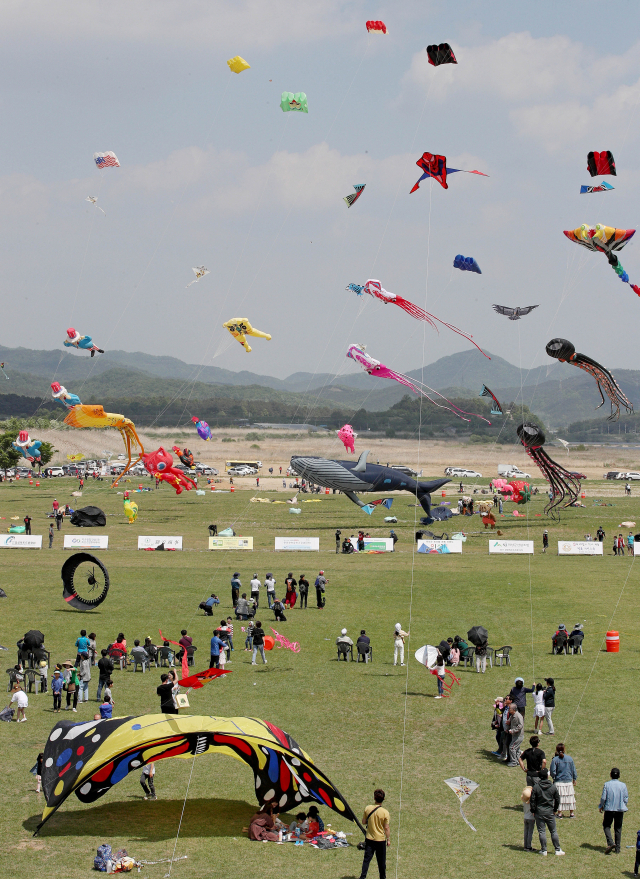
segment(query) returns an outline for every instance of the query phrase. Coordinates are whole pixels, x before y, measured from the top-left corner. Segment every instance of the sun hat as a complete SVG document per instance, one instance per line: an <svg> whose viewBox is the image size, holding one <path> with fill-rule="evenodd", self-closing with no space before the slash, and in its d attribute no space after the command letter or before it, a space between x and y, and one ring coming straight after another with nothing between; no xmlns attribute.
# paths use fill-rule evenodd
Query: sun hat
<svg viewBox="0 0 640 879"><path fill-rule="evenodd" d="M342 636L347 634L347 630L348 629L344 628L341 631Z"/></svg>
<svg viewBox="0 0 640 879"><path fill-rule="evenodd" d="M517 685L518 683L519 682L524 683L524 679L521 677L516 677L515 682L514 680L514 685Z"/></svg>
<svg viewBox="0 0 640 879"><path fill-rule="evenodd" d="M400 631L401 629L401 625L400 623L396 623L395 625L395 629L396 631Z"/></svg>

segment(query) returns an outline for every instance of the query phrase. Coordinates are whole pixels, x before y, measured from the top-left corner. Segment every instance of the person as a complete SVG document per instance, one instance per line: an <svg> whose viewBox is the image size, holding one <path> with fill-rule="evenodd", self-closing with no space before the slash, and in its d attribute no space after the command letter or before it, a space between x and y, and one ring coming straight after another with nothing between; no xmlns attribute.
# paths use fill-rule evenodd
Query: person
<svg viewBox="0 0 640 879"><path fill-rule="evenodd" d="M253 645L253 637L254 623L250 621L248 626L246 629L245 648L245 652L251 650Z"/></svg>
<svg viewBox="0 0 640 879"><path fill-rule="evenodd" d="M506 766L513 767L518 766L518 759L520 751L520 746L524 737L524 720L515 702L509 706L508 723L508 730L510 738L508 751L509 759Z"/></svg>
<svg viewBox="0 0 640 879"><path fill-rule="evenodd" d="M400 658L400 663L401 667L404 666L404 642L405 638L409 637L409 633L403 630L400 623L396 623L393 634L394 644L394 666L397 666L398 655Z"/></svg>
<svg viewBox="0 0 640 879"><path fill-rule="evenodd" d="M390 844L390 814L382 805L386 795L382 789L375 789L374 794L374 804L365 808L362 822L366 829L364 855L360 879L365 879L372 859L375 853L380 879L386 879L386 849Z"/></svg>
<svg viewBox="0 0 640 879"><path fill-rule="evenodd" d="M160 698L160 713L167 714L179 714L174 698L174 693L177 693L179 686L169 674L163 673L161 676L161 683L157 688L157 694Z"/></svg>
<svg viewBox="0 0 640 879"><path fill-rule="evenodd" d="M61 704L62 694L64 687L64 680L59 669L55 669L51 683L51 689L53 696L53 709L54 713L59 713L61 709Z"/></svg>
<svg viewBox="0 0 640 879"><path fill-rule="evenodd" d="M28 706L28 696L22 689L20 684L16 683L13 688L10 703L16 703L17 712L16 713L16 722L26 722L26 709Z"/></svg>
<svg viewBox="0 0 640 879"><path fill-rule="evenodd" d="M25 531L25 535L31 535L31 517L27 514L24 518Z"/></svg>
<svg viewBox="0 0 640 879"><path fill-rule="evenodd" d="M228 633L228 637L229 653L234 651L233 638L234 631L234 627L232 622L232 618L228 615L226 622L226 628Z"/></svg>
<svg viewBox="0 0 640 879"><path fill-rule="evenodd" d="M77 651L76 662L76 666L78 666L80 662L82 653L88 653L90 646L90 640L87 636L87 633L85 629L81 629L80 636L76 641L74 646L76 647Z"/></svg>
<svg viewBox="0 0 640 879"><path fill-rule="evenodd" d="M220 602L215 593L212 593L210 597L205 601L200 603L198 607L204 610L206 616L213 616L213 607L219 605Z"/></svg>
<svg viewBox="0 0 640 879"><path fill-rule="evenodd" d="M361 644L366 647L366 651L364 654L364 660L366 664L370 658L370 639L367 635L365 630L361 630L359 637L357 639L356 646L361 645ZM360 653L358 653L357 661L360 661Z"/></svg>
<svg viewBox="0 0 640 879"><path fill-rule="evenodd" d="M262 585L260 580L257 576L257 573L254 573L252 580L250 581L251 591L251 598L254 600L256 609L258 609L259 605L259 594L261 585Z"/></svg>
<svg viewBox="0 0 640 879"><path fill-rule="evenodd" d="M58 512L59 507L59 503L56 498L54 498L52 504L52 509L54 514Z"/></svg>
<svg viewBox="0 0 640 879"><path fill-rule="evenodd" d="M342 543L341 550L342 554L352 554L356 552L353 545L348 537L345 537Z"/></svg>
<svg viewBox="0 0 640 879"><path fill-rule="evenodd" d="M335 533L336 554L339 554L340 550L341 536L341 530L337 529Z"/></svg>
<svg viewBox="0 0 640 879"><path fill-rule="evenodd" d="M602 526L599 526L596 533L598 541L603 542L606 535L606 533L603 529Z"/></svg>
<svg viewBox="0 0 640 879"><path fill-rule="evenodd" d="M232 603L234 608L236 607L242 586L239 576L240 576L238 572L235 572L232 577L231 582L232 599Z"/></svg>
<svg viewBox="0 0 640 879"><path fill-rule="evenodd" d="M79 687L78 702L89 701L88 691L91 678L91 664L88 652L84 652L80 655L81 658L78 669Z"/></svg>
<svg viewBox="0 0 640 879"><path fill-rule="evenodd" d="M460 659L460 651L456 644L452 642L449 655L449 659L450 665L454 667L459 665Z"/></svg>
<svg viewBox="0 0 640 879"><path fill-rule="evenodd" d="M483 642L482 644L475 646L476 669L479 674L480 672L484 673L486 672L487 650L487 643Z"/></svg>
<svg viewBox="0 0 640 879"><path fill-rule="evenodd" d="M618 556L625 556L625 541L622 533L619 533L618 538Z"/></svg>
<svg viewBox="0 0 640 879"><path fill-rule="evenodd" d="M531 811L535 816L536 824L538 831L542 855L547 856L546 830L548 826L556 855L560 856L566 854L562 851L556 828L556 823L554 814L558 809L560 798L556 786L548 776L547 769L542 769L538 780L533 787L530 802Z"/></svg>
<svg viewBox="0 0 640 879"><path fill-rule="evenodd" d="M552 652L555 654L560 654L564 653L568 638L565 624L560 624L557 631L554 634L552 638Z"/></svg>
<svg viewBox="0 0 640 879"><path fill-rule="evenodd" d="M533 693L535 689L535 684L530 688L525 688L523 679L521 677L517 677L514 683L514 687L510 690L510 695L513 701L518 708L519 713L520 713L524 719L526 711L526 693Z"/></svg>
<svg viewBox="0 0 640 879"><path fill-rule="evenodd" d="M530 801L532 790L532 786L528 786L523 789L521 797L523 803L524 823L524 851L534 851L532 847L533 832L535 825L535 817L530 808Z"/></svg>
<svg viewBox="0 0 640 879"><path fill-rule="evenodd" d="M460 651L461 657L464 650L468 649L469 646L467 641L462 638L458 635L455 635L453 641L453 647L455 647Z"/></svg>
<svg viewBox="0 0 640 879"><path fill-rule="evenodd" d="M152 760L144 766L140 778L140 783L144 791L144 800L156 800L157 798L154 784L155 772L155 764Z"/></svg>
<svg viewBox="0 0 640 879"><path fill-rule="evenodd" d="M599 806L599 811L604 814L603 827L607 843L605 854L609 854L613 851L620 854L622 825L624 814L628 809L628 791L626 785L620 779L620 769L613 767L610 773L610 781L605 782ZM615 843L611 835L611 827L614 823Z"/></svg>
<svg viewBox="0 0 640 879"><path fill-rule="evenodd" d="M105 695L102 703L100 706L100 719L111 719L113 715L113 705L112 707L110 696Z"/></svg>
<svg viewBox="0 0 640 879"><path fill-rule="evenodd" d="M308 828L307 817L305 811L297 813L294 821L289 826L289 833L293 836L299 838L302 834L306 832Z"/></svg>
<svg viewBox="0 0 640 879"><path fill-rule="evenodd" d="M627 545L628 551L630 555L634 555L634 536L631 531L630 531L627 538Z"/></svg>
<svg viewBox="0 0 640 879"><path fill-rule="evenodd" d="M542 726L545 714L544 701L544 687L541 683L537 683L534 695L534 732L538 732L542 733Z"/></svg>
<svg viewBox="0 0 640 879"><path fill-rule="evenodd" d="M239 598L235 606L236 618L239 620L247 620L249 617L249 607L247 599L246 593L243 593L241 598Z"/></svg>
<svg viewBox="0 0 640 879"><path fill-rule="evenodd" d="M436 661L436 673L438 690L438 694L433 698L439 699L443 697L444 691L445 665L445 658L439 650Z"/></svg>
<svg viewBox="0 0 640 879"><path fill-rule="evenodd" d="M537 735L532 735L529 740L530 747L523 752L518 758L518 762L521 768L526 774L526 784L530 786L534 784L536 779L540 777L540 771L546 767L545 752L538 747L540 740Z"/></svg>
<svg viewBox="0 0 640 879"><path fill-rule="evenodd" d="M557 743L555 753L551 761L550 774L558 790L560 797L560 803L557 813L557 818L563 818L563 810L568 809L570 818L575 817L575 792L574 788L577 781L577 774L574 762L570 756L565 754L565 747L563 743Z"/></svg>
<svg viewBox="0 0 640 879"><path fill-rule="evenodd" d="M264 647L264 640L265 634L260 621L256 621L252 634L253 648L253 652L252 665L257 665L256 659L257 657L257 653L260 652L264 664L267 664Z"/></svg>
<svg viewBox="0 0 640 879"><path fill-rule="evenodd" d="M568 637L568 646L570 650L572 650L579 645L581 645L584 638L583 625L581 624L576 624Z"/></svg>
<svg viewBox="0 0 640 879"><path fill-rule="evenodd" d="M36 783L37 781L36 791L38 794L41 790L41 781L42 771L44 759L44 753L40 752L37 757L36 764Z"/></svg>
<svg viewBox="0 0 640 879"><path fill-rule="evenodd" d="M543 532L543 553L547 553L546 552L548 548L549 544L548 530L545 529Z"/></svg>
<svg viewBox="0 0 640 879"><path fill-rule="evenodd" d="M276 581L272 573L267 573L266 576L264 585L266 589L267 593L268 606L270 610L275 599L275 591Z"/></svg>
<svg viewBox="0 0 640 879"><path fill-rule="evenodd" d="M53 524L50 524L49 527L48 535L49 539L49 548L52 548L54 536L54 533Z"/></svg>
<svg viewBox="0 0 640 879"><path fill-rule="evenodd" d="M499 749L499 760L503 762L508 760L508 750L511 737L509 734L509 709L512 703L511 697L508 694L503 700L501 723L501 735Z"/></svg>
<svg viewBox="0 0 640 879"><path fill-rule="evenodd" d="M359 531L357 539L357 548L358 552L364 552L365 548L364 534L363 531Z"/></svg>
<svg viewBox="0 0 640 879"><path fill-rule="evenodd" d="M97 636L95 632L90 632L87 637L89 638L89 651L88 649L90 663L93 666L97 664L96 657L97 653L97 649L96 640Z"/></svg>
<svg viewBox="0 0 640 879"><path fill-rule="evenodd" d="M148 655L150 662L153 662L157 667L158 648L152 641L151 636L146 636L144 645L144 649Z"/></svg>
<svg viewBox="0 0 640 879"><path fill-rule="evenodd" d="M286 621L286 617L284 612L285 608L282 602L275 597L272 607L275 617L275 621L279 622Z"/></svg>
<svg viewBox="0 0 640 879"><path fill-rule="evenodd" d="M107 649L101 649L101 658L98 662L99 678L96 700L99 701L101 697L102 690L111 676L114 669L113 660L108 655Z"/></svg>
<svg viewBox="0 0 640 879"><path fill-rule="evenodd" d="M315 582L317 601L317 605L318 609L323 609L326 602L324 595L327 582L328 582L324 575L324 571L320 570Z"/></svg>
<svg viewBox="0 0 640 879"><path fill-rule="evenodd" d="M336 645L345 644L351 648L353 647L353 643L352 639L348 636L346 628L342 628L340 636L336 639ZM338 654L338 662L342 656L346 662L347 660L347 652Z"/></svg>
<svg viewBox="0 0 640 879"><path fill-rule="evenodd" d="M308 821L314 821L318 824L319 828L319 832L323 832L325 828L324 823L321 817L317 806L311 805L308 810L307 817Z"/></svg>
<svg viewBox="0 0 640 879"><path fill-rule="evenodd" d="M301 610L303 606L307 608L308 595L309 589L309 583L306 579L304 574L300 574L298 581L298 585L300 601L299 606Z"/></svg>
<svg viewBox="0 0 640 879"><path fill-rule="evenodd" d="M56 527L59 532L61 529L64 517L64 512L60 509L58 509L55 515Z"/></svg>
<svg viewBox="0 0 640 879"><path fill-rule="evenodd" d="M393 542L393 550L395 553L395 548L396 544L398 541L398 536L394 530L395 529L391 529L390 532L390 537L392 538Z"/></svg>
<svg viewBox="0 0 640 879"><path fill-rule="evenodd" d="M142 663L144 670L144 666L149 664L150 657L144 647L140 645L139 639L134 639L134 647L132 648L131 655L132 659L136 659L137 661Z"/></svg>
<svg viewBox="0 0 640 879"><path fill-rule="evenodd" d="M211 639L210 646L210 663L209 668L219 668L220 666L219 662L221 649L224 649L224 643L218 634L218 630L215 630Z"/></svg>
<svg viewBox="0 0 640 879"><path fill-rule="evenodd" d="M68 661L62 665L69 670L69 676L66 682L66 688L67 692L66 699L66 706L65 710L69 710L71 707L71 701L73 697L73 704L72 708L73 712L77 712L79 683L80 683L77 670L70 661Z"/></svg>
<svg viewBox="0 0 640 879"><path fill-rule="evenodd" d="M548 727L547 735L555 735L552 719L552 715L555 707L555 699L556 689L554 683L554 678L546 678L545 682L547 686L544 691L543 700L545 712L544 712Z"/></svg>
<svg viewBox="0 0 640 879"><path fill-rule="evenodd" d="M275 829L275 821L273 815L275 804L271 802L265 804L261 809L252 816L249 827L249 839L257 841L279 841L279 834Z"/></svg>

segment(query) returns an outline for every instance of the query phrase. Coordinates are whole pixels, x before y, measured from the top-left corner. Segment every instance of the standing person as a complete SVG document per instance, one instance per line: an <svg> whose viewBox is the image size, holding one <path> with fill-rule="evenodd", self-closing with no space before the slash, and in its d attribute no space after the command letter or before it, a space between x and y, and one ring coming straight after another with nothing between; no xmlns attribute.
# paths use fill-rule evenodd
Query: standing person
<svg viewBox="0 0 640 879"><path fill-rule="evenodd" d="M241 621L247 620L249 617L249 605L247 599L246 593L243 593L242 597L238 601L236 607L236 618Z"/></svg>
<svg viewBox="0 0 640 879"><path fill-rule="evenodd" d="M499 760L504 762L508 760L508 749L510 741L509 728L509 709L512 703L511 696L506 696L503 701L501 733Z"/></svg>
<svg viewBox="0 0 640 879"><path fill-rule="evenodd" d="M444 691L445 665L445 661L443 656L438 650L438 654L436 662L436 672L438 691L438 695L433 698L439 699L443 697Z"/></svg>
<svg viewBox="0 0 640 879"><path fill-rule="evenodd" d="M543 532L543 553L546 553L547 550L549 545L548 530L545 529Z"/></svg>
<svg viewBox="0 0 640 879"><path fill-rule="evenodd" d="M78 668L79 688L79 702L89 701L88 690L91 677L91 664L88 652L83 652L81 655L81 660Z"/></svg>
<svg viewBox="0 0 640 879"><path fill-rule="evenodd" d="M535 684L530 688L526 688L524 685L524 681L521 677L517 677L514 683L514 687L510 690L510 695L513 701L518 708L519 713L520 713L524 719L526 711L526 693L533 693L535 689Z"/></svg>
<svg viewBox="0 0 640 879"><path fill-rule="evenodd" d="M228 633L228 637L229 651L232 652L234 651L233 638L234 631L234 627L232 622L232 618L228 615L226 622L226 626Z"/></svg>
<svg viewBox="0 0 640 879"><path fill-rule="evenodd" d="M260 482L260 478L258 475L256 478L256 485L259 490Z"/></svg>
<svg viewBox="0 0 640 879"><path fill-rule="evenodd" d="M552 719L552 715L555 707L555 699L556 689L554 685L554 678L546 678L545 682L547 686L544 691L543 695L544 711L544 716L547 722L548 728L547 735L555 735ZM540 729L542 728L542 724L540 724Z"/></svg>
<svg viewBox="0 0 640 879"><path fill-rule="evenodd" d="M555 754L551 762L550 774L558 790L560 797L560 803L557 813L557 818L562 818L564 809L568 809L570 818L575 817L575 792L574 787L577 781L577 774L574 762L570 756L565 754L565 745L559 742L556 746Z"/></svg>
<svg viewBox="0 0 640 879"><path fill-rule="evenodd" d="M524 737L524 720L518 709L517 704L512 703L509 708L508 723L510 740L509 745L509 760L506 766L514 767L519 765L518 760L520 752L520 746Z"/></svg>
<svg viewBox="0 0 640 879"><path fill-rule="evenodd" d="M31 517L27 514L24 518L25 531L25 535L31 535Z"/></svg>
<svg viewBox="0 0 640 879"><path fill-rule="evenodd" d="M341 530L337 529L335 533L336 553L337 555L340 551L341 537Z"/></svg>
<svg viewBox="0 0 640 879"><path fill-rule="evenodd" d="M160 713L165 714L177 714L179 713L174 700L174 694L179 689L179 685L166 673L161 674L161 683L157 688L157 694L160 698Z"/></svg>
<svg viewBox="0 0 640 879"><path fill-rule="evenodd" d="M556 855L561 856L565 854L562 850L556 828L556 823L554 814L557 810L560 802L560 797L555 785L549 777L547 770L543 769L537 782L533 787L530 802L530 808L535 817L541 848L541 854L547 856L546 828L548 827L555 850Z"/></svg>
<svg viewBox="0 0 640 879"><path fill-rule="evenodd" d="M155 770L155 765L153 760L144 766L140 778L140 783L145 793L144 800L156 800L157 798L154 784Z"/></svg>
<svg viewBox="0 0 640 879"><path fill-rule="evenodd" d="M52 522L49 526L48 536L49 538L49 548L52 548L54 536L54 530Z"/></svg>
<svg viewBox="0 0 640 879"><path fill-rule="evenodd" d="M267 593L268 606L270 610L275 599L275 591L276 581L272 573L267 573L266 576L264 585L266 589Z"/></svg>
<svg viewBox="0 0 640 879"><path fill-rule="evenodd" d="M523 789L521 797L523 803L524 821L524 851L533 851L532 845L533 833L535 825L535 817L530 808L530 801L532 790L532 786L528 786Z"/></svg>
<svg viewBox="0 0 640 879"><path fill-rule="evenodd" d="M398 536L394 530L395 529L391 529L390 532L390 537L392 538L393 542L393 551L395 552L396 543L398 542Z"/></svg>
<svg viewBox="0 0 640 879"><path fill-rule="evenodd" d="M324 571L320 570L315 582L317 601L317 605L318 609L323 609L326 602L324 595L327 582L328 582L324 575Z"/></svg>
<svg viewBox="0 0 640 879"><path fill-rule="evenodd" d="M51 683L51 689L53 696L53 713L59 713L61 709L61 704L62 694L64 687L64 680L59 669L55 669Z"/></svg>
<svg viewBox="0 0 640 879"><path fill-rule="evenodd" d="M19 683L16 683L13 688L10 703L16 703L17 710L16 715L16 722L26 722L26 709L28 706L28 696L22 689Z"/></svg>
<svg viewBox="0 0 640 879"><path fill-rule="evenodd" d="M360 879L365 879L372 859L375 853L380 879L386 879L386 849L390 844L390 814L382 805L386 796L384 791L377 788L374 792L374 804L365 808L362 822L366 829L364 855Z"/></svg>
<svg viewBox="0 0 640 879"><path fill-rule="evenodd" d="M253 654L252 665L256 665L256 659L258 650L262 656L263 664L267 664L264 648L264 640L265 634L261 625L261 621L256 621L252 636L253 642Z"/></svg>
<svg viewBox="0 0 640 879"><path fill-rule="evenodd" d="M255 572L251 581L250 580L251 592L251 597L255 603L255 608L258 609L259 605L259 598L260 588L262 584L256 573Z"/></svg>
<svg viewBox="0 0 640 879"><path fill-rule="evenodd" d="M612 547L614 556L615 555L617 555L618 551L618 540L616 535L614 533L613 539L613 543Z"/></svg>
<svg viewBox="0 0 640 879"><path fill-rule="evenodd" d="M480 672L485 673L486 669L487 653L487 643L485 642L478 646L475 646L476 669L479 674Z"/></svg>
<svg viewBox="0 0 640 879"><path fill-rule="evenodd" d="M67 692L66 699L66 706L65 710L70 710L72 697L73 699L72 711L77 713L78 693L80 681L79 681L77 669L69 662L64 664L64 667L69 668L69 676L66 683L66 688Z"/></svg>
<svg viewBox="0 0 640 879"><path fill-rule="evenodd" d="M232 599L232 603L234 608L236 607L242 586L239 576L240 576L238 572L235 572L232 577L231 582Z"/></svg>
<svg viewBox="0 0 640 879"><path fill-rule="evenodd" d="M285 607L294 608L297 598L297 594L296 589L297 583L291 571L285 581L286 590L285 601Z"/></svg>
<svg viewBox="0 0 640 879"><path fill-rule="evenodd" d="M109 680L114 669L113 660L109 657L107 649L101 649L101 658L98 662L99 678L96 698L99 702L103 689Z"/></svg>
<svg viewBox="0 0 640 879"><path fill-rule="evenodd" d="M54 515L56 514L59 508L59 503L56 498L54 498L52 504L52 508Z"/></svg>
<svg viewBox="0 0 640 879"><path fill-rule="evenodd" d="M220 653L224 648L224 643L218 635L218 629L213 634L210 644L211 645L210 652L210 663L209 668L220 668L219 660L220 658Z"/></svg>
<svg viewBox="0 0 640 879"><path fill-rule="evenodd" d="M308 595L309 589L309 584L306 579L304 574L300 574L298 582L300 601L300 610L303 606L307 608Z"/></svg>
<svg viewBox="0 0 640 879"><path fill-rule="evenodd" d="M529 741L530 747L523 752L518 758L518 762L522 770L526 772L526 784L532 786L540 776L540 772L546 765L545 752L538 747L540 739L535 735L530 737Z"/></svg>
<svg viewBox="0 0 640 879"><path fill-rule="evenodd" d="M629 555L634 555L634 544L635 540L632 532L629 532L627 539L627 546Z"/></svg>
<svg viewBox="0 0 640 879"><path fill-rule="evenodd" d="M365 550L364 531L359 531L357 539L357 548L358 552L362 552Z"/></svg>
<svg viewBox="0 0 640 879"><path fill-rule="evenodd" d="M397 666L398 654L400 657L400 663L401 667L404 666L404 642L405 638L409 637L409 633L403 630L400 623L396 623L393 635L394 643L394 666Z"/></svg>
<svg viewBox="0 0 640 879"><path fill-rule="evenodd" d="M538 682L534 695L534 700L535 704L534 709L534 733L539 731L542 735L542 727L545 715L544 696L544 686Z"/></svg>
<svg viewBox="0 0 640 879"><path fill-rule="evenodd" d="M618 556L625 556L625 543L623 535L619 532L618 539Z"/></svg>
<svg viewBox="0 0 640 879"><path fill-rule="evenodd" d="M503 500L501 496L499 496L498 501L499 514L502 515L503 513Z"/></svg>
<svg viewBox="0 0 640 879"><path fill-rule="evenodd" d="M603 529L602 526L599 526L596 533L598 541L603 542L605 535L606 537L606 533Z"/></svg>
<svg viewBox="0 0 640 879"><path fill-rule="evenodd" d="M611 780L607 781L604 785L599 807L599 811L604 814L603 827L607 843L605 854L609 854L615 849L615 853L620 853L621 845L621 836L624 813L628 810L628 791L626 785L620 781L620 769L613 767L610 773ZM611 835L611 827L614 823L615 843Z"/></svg>
<svg viewBox="0 0 640 879"><path fill-rule="evenodd" d="M74 645L77 651L76 660L75 664L78 666L82 658L82 654L89 652L90 646L90 640L87 635L86 629L82 629L79 636Z"/></svg>
<svg viewBox="0 0 640 879"><path fill-rule="evenodd" d="M41 781L42 771L44 759L44 753L40 752L37 757L36 766L36 783L37 781L36 791L38 794L41 790Z"/></svg>
<svg viewBox="0 0 640 879"><path fill-rule="evenodd" d="M56 527L59 532L61 529L64 517L64 511L59 508L56 512L55 518L56 522Z"/></svg>

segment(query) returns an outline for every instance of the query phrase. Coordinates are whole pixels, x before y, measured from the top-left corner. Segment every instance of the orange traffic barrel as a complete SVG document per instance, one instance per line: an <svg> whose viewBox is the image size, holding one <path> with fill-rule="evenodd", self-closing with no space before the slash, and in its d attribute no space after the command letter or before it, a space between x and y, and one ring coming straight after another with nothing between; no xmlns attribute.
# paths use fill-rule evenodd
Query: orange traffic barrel
<svg viewBox="0 0 640 879"><path fill-rule="evenodd" d="M325 488L325 495L329 495L330 494L330 490L329 488Z"/></svg>
<svg viewBox="0 0 640 879"><path fill-rule="evenodd" d="M620 639L618 631L608 631L606 634L606 652L619 652L620 644Z"/></svg>
<svg viewBox="0 0 640 879"><path fill-rule="evenodd" d="M446 497L446 493L447 492L443 491L442 490L441 495L443 498Z"/></svg>
<svg viewBox="0 0 640 879"><path fill-rule="evenodd" d="M39 487L40 483L39 481L35 481L37 482L35 483L36 487Z"/></svg>
<svg viewBox="0 0 640 879"><path fill-rule="evenodd" d="M234 486L232 485L231 484L230 491L232 494L235 490Z"/></svg>

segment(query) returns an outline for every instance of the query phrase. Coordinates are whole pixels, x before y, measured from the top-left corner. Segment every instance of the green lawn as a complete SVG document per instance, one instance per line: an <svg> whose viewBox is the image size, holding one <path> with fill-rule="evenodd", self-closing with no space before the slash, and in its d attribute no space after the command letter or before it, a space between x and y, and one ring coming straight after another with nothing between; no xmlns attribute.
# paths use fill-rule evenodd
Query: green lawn
<svg viewBox="0 0 640 879"><path fill-rule="evenodd" d="M0 602L0 642L11 649L3 655L6 668L14 664L13 644L28 628L42 628L54 662L75 656L73 645L81 627L96 631L100 648L123 630L129 643L162 630L174 639L185 626L199 648L198 667L206 667L212 624L196 607L213 590L221 596L221 616L230 612L230 575L238 569L247 588L252 574L273 571L280 585L290 570L313 581L320 567L330 577L325 611L293 609L282 630L302 651L272 651L267 666L252 667L237 626L232 674L190 695L191 713L262 716L288 731L331 779L359 815L377 786L385 788L393 825L389 875L405 877L503 875L611 876L633 869L633 850L606 859L597 807L602 786L614 764L630 788L630 811L625 821L622 846L635 844L639 771L634 767L638 748L636 676L640 663L638 574L631 559L612 556L609 538L623 520L640 520L639 498L608 498L614 506L594 508L591 499L604 483L590 482L586 508L563 512L560 526L541 516L544 496L535 497L524 520L507 515L498 524L508 538L535 538L535 556L488 556L488 536L469 537L461 556L413 555L414 509L409 495L397 495L392 510L398 517L399 551L390 555L335 556L333 530L387 534L381 507L369 519L342 496L320 496L321 503L302 504L302 515L290 516L287 506L249 503L250 493L176 497L170 488L134 496L141 510L136 524L128 526L120 497L104 483L87 485L80 505L96 504L106 511L111 549L102 554L113 584L106 602L90 615L72 611L63 602L59 568L68 556L57 533L54 550L0 550L0 584L9 596ZM44 805L29 772L55 721L50 694L31 697L27 724L2 724L0 859L18 875L53 875L73 879L89 875L97 846L105 842L151 861L172 853L192 765L190 760L169 760L157 764L158 802L145 802L134 772L91 807L70 796L35 840L31 837ZM173 866L175 877L331 877L358 877L362 855L354 849L331 851L250 843L241 833L255 807L251 771L233 759L209 756L196 759L176 853L189 857ZM542 861L522 852L522 814L518 808L525 774L493 762L494 737L490 727L493 697L509 691L517 672L529 682L553 675L557 683L556 738L542 737L550 761L557 741L565 741L579 771L577 819L558 822L566 858ZM412 657L418 647L467 630L474 623L488 627L491 646L513 645L513 667L489 669L483 677L467 668L451 699L434 701L435 681ZM70 502L71 480L0 486L0 526L7 529L12 516L32 515L34 533L46 534L52 497ZM146 674L116 671L114 694L118 715L157 713L159 670ZM371 665L337 664L334 641L344 625L353 637L364 627L372 639L375 660ZM605 557L556 557L557 538L579 539L602 523L607 532ZM206 552L209 523L254 536L254 553ZM570 627L584 620L584 656L551 656L549 639L561 621ZM135 551L137 534L183 534L185 551L155 554ZM275 534L320 535L320 554L274 554ZM455 797L443 781L460 773L481 785L464 806L476 834L461 819ZM393 669L391 632L396 621L411 631L407 667ZM618 655L601 652L607 628L620 630L621 650ZM356 828L324 808L324 820L360 839ZM60 717L85 720L97 710L94 701ZM542 527L550 527L550 553L541 554ZM166 865L144 868L142 876L163 877ZM533 727L533 708L528 708L525 726L527 739ZM263 623L273 624L273 614L261 613Z"/></svg>

